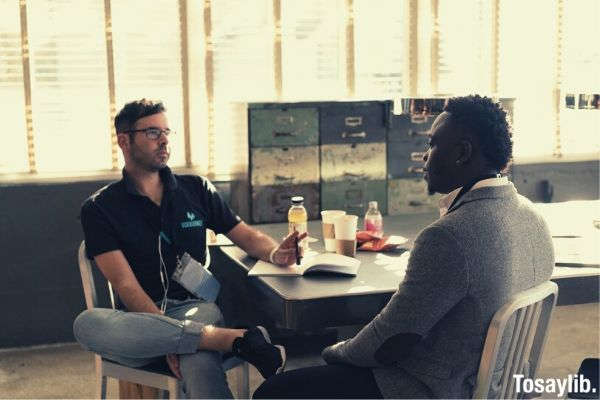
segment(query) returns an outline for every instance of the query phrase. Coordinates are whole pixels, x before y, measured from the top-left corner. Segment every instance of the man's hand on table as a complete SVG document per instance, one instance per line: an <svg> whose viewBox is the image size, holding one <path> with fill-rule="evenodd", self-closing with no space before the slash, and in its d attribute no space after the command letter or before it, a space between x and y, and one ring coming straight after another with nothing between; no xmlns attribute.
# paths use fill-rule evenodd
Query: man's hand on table
<svg viewBox="0 0 600 400"><path fill-rule="evenodd" d="M275 264L283 266L289 266L296 263L297 254L296 251L296 242L302 240L306 238L308 234L307 232L300 234L296 231L294 231L287 236L283 241L275 250L271 257L271 261ZM301 258L303 255L303 249L299 244L298 247Z"/></svg>

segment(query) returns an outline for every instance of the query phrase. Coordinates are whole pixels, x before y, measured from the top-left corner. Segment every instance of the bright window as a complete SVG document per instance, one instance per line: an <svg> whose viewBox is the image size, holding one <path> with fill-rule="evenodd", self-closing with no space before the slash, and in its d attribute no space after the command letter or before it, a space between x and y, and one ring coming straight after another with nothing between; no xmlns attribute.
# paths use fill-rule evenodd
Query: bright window
<svg viewBox="0 0 600 400"><path fill-rule="evenodd" d="M25 104L23 82L21 48L21 39L19 2L11 0L0 0L0 8L2 12L0 16L0 106L3 117L2 139L3 143L3 154L0 158L0 174L5 173L25 172L29 170L27 152L27 138L25 112Z"/></svg>
<svg viewBox="0 0 600 400"><path fill-rule="evenodd" d="M128 1L111 1L113 30L115 81L117 112L127 102L144 98L162 100L166 107L170 128L177 132L169 138L171 149L170 166L185 166L185 158L183 115L183 89L181 59L181 24L178 2L170 0L128 0ZM123 166L122 154L119 149L120 168Z"/></svg>
<svg viewBox="0 0 600 400"><path fill-rule="evenodd" d="M52 1L27 1L27 16L31 63L31 90L33 121L33 136L35 140L35 161L39 172L49 173L107 169L111 167L109 125L108 81L106 63L106 48L104 30L104 9L102 3L94 0L56 0Z"/></svg>

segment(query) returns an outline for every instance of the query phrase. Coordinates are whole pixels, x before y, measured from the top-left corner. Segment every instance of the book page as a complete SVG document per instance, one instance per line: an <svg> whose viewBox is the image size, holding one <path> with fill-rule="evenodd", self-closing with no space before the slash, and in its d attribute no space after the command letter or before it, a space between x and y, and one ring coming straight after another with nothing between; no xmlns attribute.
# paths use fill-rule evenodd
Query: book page
<svg viewBox="0 0 600 400"><path fill-rule="evenodd" d="M260 260L254 265L254 267L248 272L248 276L286 276L284 275L297 276L302 275L303 271L308 267L305 265L298 266L294 265L286 267L281 266Z"/></svg>

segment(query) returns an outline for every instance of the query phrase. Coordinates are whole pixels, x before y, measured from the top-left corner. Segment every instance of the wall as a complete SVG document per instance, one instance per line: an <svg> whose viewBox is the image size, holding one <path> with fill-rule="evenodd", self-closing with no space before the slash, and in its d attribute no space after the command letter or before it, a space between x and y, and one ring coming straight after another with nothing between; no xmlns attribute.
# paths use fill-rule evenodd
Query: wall
<svg viewBox="0 0 600 400"><path fill-rule="evenodd" d="M83 237L78 218L80 206L84 199L108 182L96 180L83 182L53 184L0 184L0 248L3 276L0 280L0 310L3 320L0 330L0 348L73 341L72 322L78 313L85 308L76 256L78 246ZM540 201L536 188L537 182L546 178L554 187L553 201L598 198L598 162L564 163L548 165L518 165L513 168L513 179L519 190L534 200ZM216 187L229 200L230 184L216 182ZM239 196L235 195L234 203L239 203Z"/></svg>
<svg viewBox="0 0 600 400"><path fill-rule="evenodd" d="M599 171L599 161L588 161L584 162L571 162L535 164L514 165L512 169L512 180L520 193L535 202L562 202L572 200L590 200L600 198L599 189L600 180Z"/></svg>

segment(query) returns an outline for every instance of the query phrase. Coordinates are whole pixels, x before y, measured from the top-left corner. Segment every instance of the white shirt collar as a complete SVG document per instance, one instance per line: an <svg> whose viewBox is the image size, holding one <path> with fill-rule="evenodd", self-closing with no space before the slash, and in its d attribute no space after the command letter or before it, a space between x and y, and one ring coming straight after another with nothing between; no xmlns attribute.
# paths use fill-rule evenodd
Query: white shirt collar
<svg viewBox="0 0 600 400"><path fill-rule="evenodd" d="M454 190L443 197L439 201L439 208L440 218L447 214L448 209L462 188L463 187L459 187ZM470 189L470 191L484 187L495 186L501 186L509 184L508 178L505 176L498 178L490 178L479 181Z"/></svg>

